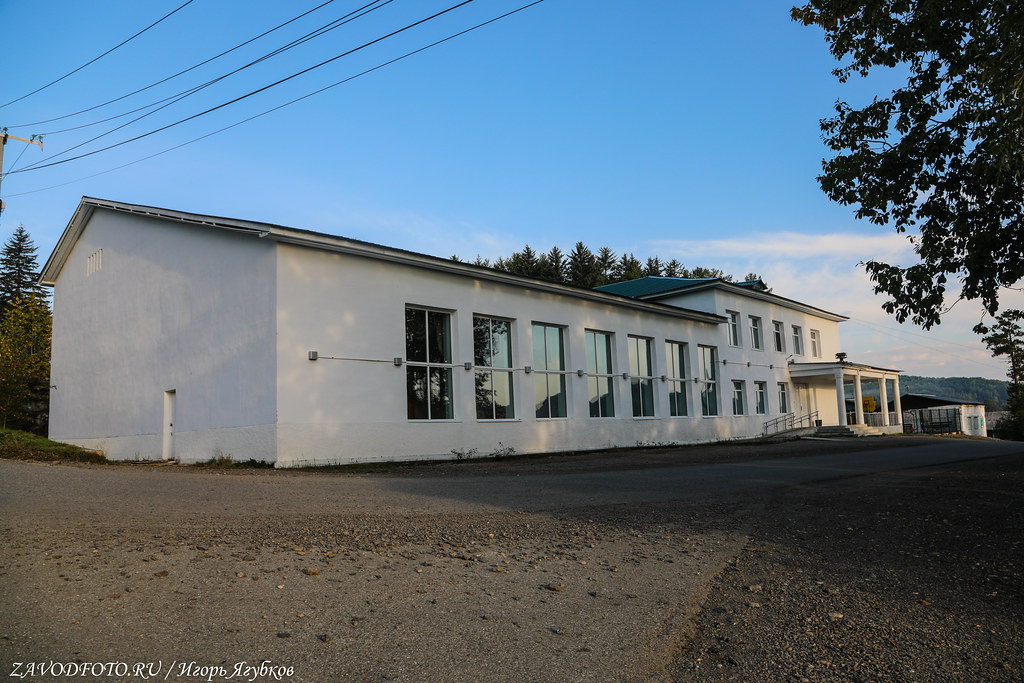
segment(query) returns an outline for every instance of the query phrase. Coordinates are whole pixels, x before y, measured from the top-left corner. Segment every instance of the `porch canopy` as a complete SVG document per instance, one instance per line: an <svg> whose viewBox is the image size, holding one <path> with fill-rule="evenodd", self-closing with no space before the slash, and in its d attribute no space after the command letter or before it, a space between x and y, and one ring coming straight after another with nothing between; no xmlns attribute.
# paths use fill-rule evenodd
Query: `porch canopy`
<svg viewBox="0 0 1024 683"><path fill-rule="evenodd" d="M889 402L887 381L893 381L894 394L893 399L896 419L901 420L902 411L900 399L899 370L882 368L840 360L833 362L823 362L811 363L791 362L789 366L789 375L794 379L831 377L835 380L839 425L846 427L849 423L844 385L846 377L852 378L854 390L855 424L865 424L861 379L877 380L880 392L882 426L892 426L888 409Z"/></svg>

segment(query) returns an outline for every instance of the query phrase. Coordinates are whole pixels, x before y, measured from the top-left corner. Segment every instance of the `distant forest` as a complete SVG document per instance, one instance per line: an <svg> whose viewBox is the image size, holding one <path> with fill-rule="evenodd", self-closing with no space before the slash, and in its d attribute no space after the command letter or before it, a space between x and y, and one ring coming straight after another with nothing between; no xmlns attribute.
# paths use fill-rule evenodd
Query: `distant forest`
<svg viewBox="0 0 1024 683"><path fill-rule="evenodd" d="M955 398L986 403L986 409L990 410L1006 406L1008 382L977 377L949 377L941 378L905 375L900 375L900 393L928 394L944 397Z"/></svg>
<svg viewBox="0 0 1024 683"><path fill-rule="evenodd" d="M548 252L538 253L528 245L508 257L500 257L493 262L478 255L472 264L527 276L589 288L650 276L689 278L720 278L730 282L735 280L733 275L724 273L721 269L699 266L688 268L674 258L666 262L655 256L642 262L631 253L617 255L608 247L602 247L594 252L582 242L577 242L573 249L567 254L555 245ZM758 280L759 276L755 273L748 273L742 281ZM451 255L451 261L463 261L456 255Z"/></svg>

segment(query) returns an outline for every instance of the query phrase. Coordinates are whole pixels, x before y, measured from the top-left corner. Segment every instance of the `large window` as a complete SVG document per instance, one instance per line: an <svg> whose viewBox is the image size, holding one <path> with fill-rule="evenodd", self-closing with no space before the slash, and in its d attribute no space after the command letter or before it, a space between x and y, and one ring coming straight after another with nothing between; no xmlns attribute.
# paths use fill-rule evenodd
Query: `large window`
<svg viewBox="0 0 1024 683"><path fill-rule="evenodd" d="M790 407L788 395L788 383L778 383L778 389L780 413L785 414L790 412Z"/></svg>
<svg viewBox="0 0 1024 683"><path fill-rule="evenodd" d="M821 358L822 352L820 337L820 331L812 329L809 332L811 348L811 355L816 358Z"/></svg>
<svg viewBox="0 0 1024 683"><path fill-rule="evenodd" d="M767 413L767 382L754 382L755 392L755 408L756 414L763 415Z"/></svg>
<svg viewBox="0 0 1024 683"><path fill-rule="evenodd" d="M737 380L732 380L732 403L733 415L744 415L745 413L744 397L745 391L745 382Z"/></svg>
<svg viewBox="0 0 1024 683"><path fill-rule="evenodd" d="M630 336L628 340L630 382L631 386L633 413L633 417L654 417L653 367L652 369L651 347L652 343L650 339Z"/></svg>
<svg viewBox="0 0 1024 683"><path fill-rule="evenodd" d="M563 330L559 327L535 323L532 328L533 360L536 418L567 418L567 407Z"/></svg>
<svg viewBox="0 0 1024 683"><path fill-rule="evenodd" d="M688 415L686 359L687 351L687 344L678 342L667 341L666 345L667 355L667 376L669 388L669 399L670 415L675 417Z"/></svg>
<svg viewBox="0 0 1024 683"><path fill-rule="evenodd" d="M406 307L407 410L408 419L436 420L453 419L451 327L451 315L446 312Z"/></svg>
<svg viewBox="0 0 1024 683"><path fill-rule="evenodd" d="M740 337L740 313L733 311L725 311L729 320L728 325L728 343L732 346L739 346L741 342Z"/></svg>
<svg viewBox="0 0 1024 683"><path fill-rule="evenodd" d="M784 323L780 321L773 321L773 327L775 351L781 353L785 353L785 340Z"/></svg>
<svg viewBox="0 0 1024 683"><path fill-rule="evenodd" d="M717 377L717 347L699 346L701 367L700 372L701 404L703 416L718 416Z"/></svg>
<svg viewBox="0 0 1024 683"><path fill-rule="evenodd" d="M612 366L611 335L607 333L587 330L585 334L589 397L590 417L615 417Z"/></svg>
<svg viewBox="0 0 1024 683"><path fill-rule="evenodd" d="M803 355L803 348L802 327L793 324L792 329L793 353L797 355Z"/></svg>
<svg viewBox="0 0 1024 683"><path fill-rule="evenodd" d="M760 317L750 316L749 318L750 326L751 348L757 350L762 350L763 346L762 321Z"/></svg>
<svg viewBox="0 0 1024 683"><path fill-rule="evenodd" d="M481 316L474 316L473 322L474 344L474 363L475 367L474 382L477 419L514 419L514 396L512 362L511 321Z"/></svg>

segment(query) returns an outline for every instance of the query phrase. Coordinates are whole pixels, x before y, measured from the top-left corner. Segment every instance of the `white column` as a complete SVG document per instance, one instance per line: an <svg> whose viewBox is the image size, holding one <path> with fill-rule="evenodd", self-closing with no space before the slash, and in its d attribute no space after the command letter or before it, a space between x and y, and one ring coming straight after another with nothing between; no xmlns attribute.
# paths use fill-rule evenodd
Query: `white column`
<svg viewBox="0 0 1024 683"><path fill-rule="evenodd" d="M880 398L882 405L882 423L885 427L890 425L889 417L888 402L887 383L886 376L883 374L879 381L880 387Z"/></svg>
<svg viewBox="0 0 1024 683"><path fill-rule="evenodd" d="M895 411L901 427L903 423L901 405L901 400L899 382L899 377L897 374L894 378L894 413Z"/></svg>
<svg viewBox="0 0 1024 683"><path fill-rule="evenodd" d="M854 376L855 402L856 422L861 425L865 425L863 409L863 397L860 372L858 369Z"/></svg>
<svg viewBox="0 0 1024 683"><path fill-rule="evenodd" d="M839 423L840 426L847 426L848 422L847 417L845 399L845 394L843 380L843 373L842 369L836 369L835 374Z"/></svg>

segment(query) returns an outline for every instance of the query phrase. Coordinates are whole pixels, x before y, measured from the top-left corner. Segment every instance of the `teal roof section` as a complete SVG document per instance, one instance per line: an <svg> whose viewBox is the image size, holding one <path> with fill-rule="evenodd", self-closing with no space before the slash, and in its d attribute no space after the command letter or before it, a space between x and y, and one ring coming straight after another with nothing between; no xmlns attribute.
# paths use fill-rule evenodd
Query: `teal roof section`
<svg viewBox="0 0 1024 683"><path fill-rule="evenodd" d="M595 287L599 291L634 298L664 293L686 289L693 286L715 282L718 278L697 278L697 279L649 276L641 278Z"/></svg>
<svg viewBox="0 0 1024 683"><path fill-rule="evenodd" d="M760 291L766 291L767 287L761 279L739 282L729 282L720 278L682 278L655 276L647 276L640 278L601 286L594 288L598 291L634 298L639 298L681 291L698 286L718 282L723 282Z"/></svg>

